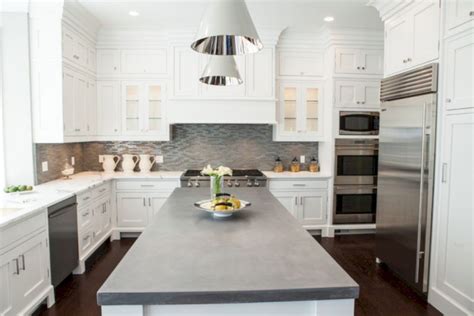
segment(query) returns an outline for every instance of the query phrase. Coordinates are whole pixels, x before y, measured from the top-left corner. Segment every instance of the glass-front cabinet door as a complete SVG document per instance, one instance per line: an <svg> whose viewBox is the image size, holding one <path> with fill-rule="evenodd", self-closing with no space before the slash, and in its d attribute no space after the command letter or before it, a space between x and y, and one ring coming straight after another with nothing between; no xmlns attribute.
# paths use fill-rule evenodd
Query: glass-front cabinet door
<svg viewBox="0 0 474 316"><path fill-rule="evenodd" d="M141 106L142 92L141 83L137 82L128 82L123 84L122 90L123 96L123 109L122 113L123 121L123 133L128 135L135 134L139 133L142 129L141 124Z"/></svg>
<svg viewBox="0 0 474 316"><path fill-rule="evenodd" d="M322 108L321 104L322 98L322 84L318 82L296 81L285 81L280 83L280 90L278 116L278 125L274 139L277 141L318 141L322 134L321 120Z"/></svg>
<svg viewBox="0 0 474 316"><path fill-rule="evenodd" d="M123 123L123 134L128 135L158 135L165 134L164 109L164 102L165 84L158 82L138 81L140 82L125 82L122 87L123 99L123 107L122 111Z"/></svg>

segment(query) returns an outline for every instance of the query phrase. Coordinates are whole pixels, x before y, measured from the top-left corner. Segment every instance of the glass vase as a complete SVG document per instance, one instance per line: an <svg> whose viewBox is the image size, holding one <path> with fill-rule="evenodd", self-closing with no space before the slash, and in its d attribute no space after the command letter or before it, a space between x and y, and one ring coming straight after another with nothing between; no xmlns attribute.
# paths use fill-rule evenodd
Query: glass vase
<svg viewBox="0 0 474 316"><path fill-rule="evenodd" d="M211 176L210 179L210 189L211 199L214 199L218 193L222 193L223 189L224 181L223 176Z"/></svg>

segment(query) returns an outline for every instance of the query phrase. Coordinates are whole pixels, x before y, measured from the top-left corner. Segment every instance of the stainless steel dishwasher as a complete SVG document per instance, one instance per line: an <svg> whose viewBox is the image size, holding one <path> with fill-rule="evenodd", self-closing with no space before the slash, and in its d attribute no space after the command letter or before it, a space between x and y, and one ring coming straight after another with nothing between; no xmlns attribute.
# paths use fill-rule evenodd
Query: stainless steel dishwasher
<svg viewBox="0 0 474 316"><path fill-rule="evenodd" d="M77 207L76 198L75 196L58 203L48 208L49 238L51 273L52 284L55 287L61 283L78 265L78 241L77 218Z"/></svg>

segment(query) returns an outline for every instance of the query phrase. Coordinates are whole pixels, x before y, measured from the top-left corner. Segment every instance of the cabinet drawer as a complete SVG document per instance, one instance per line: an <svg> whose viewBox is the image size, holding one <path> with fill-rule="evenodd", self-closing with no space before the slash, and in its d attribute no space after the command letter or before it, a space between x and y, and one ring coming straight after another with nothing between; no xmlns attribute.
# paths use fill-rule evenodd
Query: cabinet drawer
<svg viewBox="0 0 474 316"><path fill-rule="evenodd" d="M77 195L77 199L78 207L79 208L91 202L92 198L92 192L93 191L90 190L86 191Z"/></svg>
<svg viewBox="0 0 474 316"><path fill-rule="evenodd" d="M102 185L98 187L93 189L92 194L92 199L96 199L105 195L109 194L110 190L110 186L109 183L105 183L107 184L102 184Z"/></svg>
<svg viewBox="0 0 474 316"><path fill-rule="evenodd" d="M79 231L84 231L84 229L88 227L92 222L93 216L92 210L90 207L86 207L79 210L78 211L78 225Z"/></svg>
<svg viewBox="0 0 474 316"><path fill-rule="evenodd" d="M87 251L88 249L92 247L93 243L93 233L92 229L90 229L86 231L79 234L79 242L78 240L79 246L80 256L84 255Z"/></svg>
<svg viewBox="0 0 474 316"><path fill-rule="evenodd" d="M163 190L170 191L179 186L177 180L161 180L159 181L148 181L144 182L134 181L117 181L116 185L116 189L124 191L129 190L138 190L142 191L151 190Z"/></svg>
<svg viewBox="0 0 474 316"><path fill-rule="evenodd" d="M14 242L27 238L31 234L41 230L46 229L47 225L47 213L46 208L35 215L20 221L0 230L0 253L2 252L1 249L15 245Z"/></svg>
<svg viewBox="0 0 474 316"><path fill-rule="evenodd" d="M270 180L269 189L272 190L290 190L313 189L327 189L327 180L296 180L298 181L292 180Z"/></svg>

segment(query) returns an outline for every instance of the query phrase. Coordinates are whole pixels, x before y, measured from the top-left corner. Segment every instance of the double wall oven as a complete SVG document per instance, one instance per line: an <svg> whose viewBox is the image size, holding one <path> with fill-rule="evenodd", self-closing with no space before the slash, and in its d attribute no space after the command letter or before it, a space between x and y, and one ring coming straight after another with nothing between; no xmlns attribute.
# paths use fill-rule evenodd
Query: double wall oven
<svg viewBox="0 0 474 316"><path fill-rule="evenodd" d="M333 223L336 224L375 223L377 192L378 150L378 140L374 139L336 139L336 146L334 196Z"/></svg>

